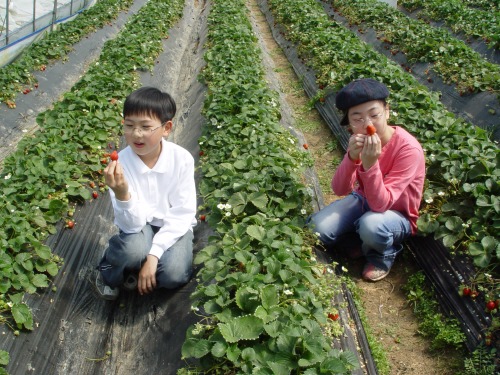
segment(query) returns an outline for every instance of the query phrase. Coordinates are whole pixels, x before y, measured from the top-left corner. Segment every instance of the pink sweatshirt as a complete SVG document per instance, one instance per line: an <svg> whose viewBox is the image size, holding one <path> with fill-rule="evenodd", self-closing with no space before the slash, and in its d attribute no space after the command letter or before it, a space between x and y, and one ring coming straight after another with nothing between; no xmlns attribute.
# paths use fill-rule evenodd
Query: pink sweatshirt
<svg viewBox="0 0 500 375"><path fill-rule="evenodd" d="M425 177L425 158L421 145L413 136L401 127L394 126L395 131L387 144L382 148L382 152L378 160L369 170L365 171L360 163L350 160L347 152L333 177L331 185L335 194L341 196L347 195L353 190L365 197L372 211L377 212L384 212L388 210L394 210L400 212L410 221L413 235L417 230L417 224Z"/></svg>

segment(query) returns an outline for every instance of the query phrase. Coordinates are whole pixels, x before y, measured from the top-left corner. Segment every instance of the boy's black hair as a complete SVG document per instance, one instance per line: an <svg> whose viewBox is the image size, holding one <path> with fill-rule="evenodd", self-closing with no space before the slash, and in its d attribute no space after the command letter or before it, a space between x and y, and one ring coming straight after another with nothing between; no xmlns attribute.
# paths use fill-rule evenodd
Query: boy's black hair
<svg viewBox="0 0 500 375"><path fill-rule="evenodd" d="M171 121L175 115L176 111L176 105L174 100L171 95L156 88L152 87L142 87L132 92L126 99L124 103L123 116L125 118L132 115L147 115L159 119L162 124L168 121Z"/></svg>

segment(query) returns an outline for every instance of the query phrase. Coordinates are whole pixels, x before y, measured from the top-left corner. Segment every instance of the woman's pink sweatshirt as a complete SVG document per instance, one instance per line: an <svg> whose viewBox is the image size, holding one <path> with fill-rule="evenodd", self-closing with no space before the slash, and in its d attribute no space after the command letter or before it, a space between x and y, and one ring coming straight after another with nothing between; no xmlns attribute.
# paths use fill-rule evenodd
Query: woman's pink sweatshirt
<svg viewBox="0 0 500 375"><path fill-rule="evenodd" d="M388 210L394 210L400 212L410 221L413 235L417 230L417 224L425 177L425 157L421 145L410 133L398 126L393 126L395 131L387 144L382 148L382 152L378 160L369 170L365 171L360 162L355 162L350 159L347 152L335 173L331 185L335 195L343 196L348 194L353 190L365 197L371 210L375 212L384 212Z"/></svg>

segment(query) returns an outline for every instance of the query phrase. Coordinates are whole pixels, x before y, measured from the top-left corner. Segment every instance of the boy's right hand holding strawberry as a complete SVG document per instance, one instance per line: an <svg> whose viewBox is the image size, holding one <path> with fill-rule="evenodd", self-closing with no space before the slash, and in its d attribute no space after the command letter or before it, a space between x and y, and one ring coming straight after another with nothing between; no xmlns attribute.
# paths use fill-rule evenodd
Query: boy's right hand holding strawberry
<svg viewBox="0 0 500 375"><path fill-rule="evenodd" d="M112 160L104 170L105 183L115 194L116 199L120 201L128 201L130 198L130 194L128 188L128 184L125 178L124 172L122 167L120 163L116 160Z"/></svg>

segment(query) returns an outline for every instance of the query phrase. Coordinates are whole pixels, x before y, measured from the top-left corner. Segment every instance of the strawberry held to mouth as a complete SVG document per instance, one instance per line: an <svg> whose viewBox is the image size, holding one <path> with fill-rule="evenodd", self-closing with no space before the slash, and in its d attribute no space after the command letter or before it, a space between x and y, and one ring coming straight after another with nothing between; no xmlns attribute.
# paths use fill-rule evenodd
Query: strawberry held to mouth
<svg viewBox="0 0 500 375"><path fill-rule="evenodd" d="M370 136L376 133L376 128L372 125L368 125L366 129L368 135L370 135Z"/></svg>

